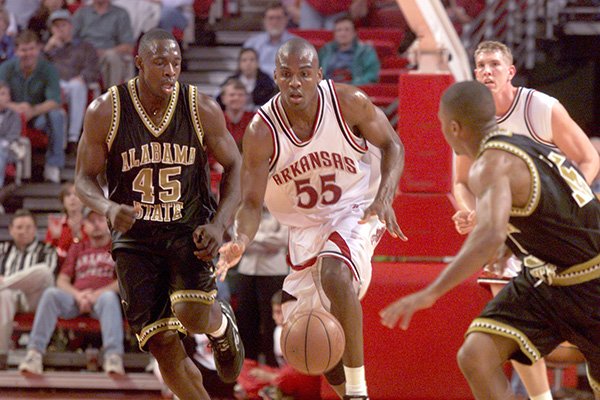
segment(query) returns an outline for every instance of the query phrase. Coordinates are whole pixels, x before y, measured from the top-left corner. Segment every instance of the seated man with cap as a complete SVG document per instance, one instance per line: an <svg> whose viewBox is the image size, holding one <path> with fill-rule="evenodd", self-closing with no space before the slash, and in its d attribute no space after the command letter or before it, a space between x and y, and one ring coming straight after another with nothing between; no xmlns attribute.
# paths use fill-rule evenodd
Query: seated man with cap
<svg viewBox="0 0 600 400"><path fill-rule="evenodd" d="M19 371L25 375L41 375L43 370L42 356L48 345L59 317L69 319L88 314L100 321L104 354L103 370L108 374L124 375L124 371L122 358L123 352L123 320L113 259L110 254L111 238L106 217L89 209L84 209L83 228L89 240L73 244L69 249L67 257L60 270L55 287L48 288L44 292L37 309L25 359L19 364Z"/></svg>

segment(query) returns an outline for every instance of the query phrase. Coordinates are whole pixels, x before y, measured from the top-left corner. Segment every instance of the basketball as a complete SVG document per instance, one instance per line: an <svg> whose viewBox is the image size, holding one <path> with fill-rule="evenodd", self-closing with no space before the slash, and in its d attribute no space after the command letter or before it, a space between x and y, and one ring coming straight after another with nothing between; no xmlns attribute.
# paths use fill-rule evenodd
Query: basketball
<svg viewBox="0 0 600 400"><path fill-rule="evenodd" d="M335 317L328 312L313 310L295 315L282 329L281 342L281 348L285 359L292 367L307 375L320 375L330 370L336 366L343 355L345 344L345 335L342 327Z"/></svg>

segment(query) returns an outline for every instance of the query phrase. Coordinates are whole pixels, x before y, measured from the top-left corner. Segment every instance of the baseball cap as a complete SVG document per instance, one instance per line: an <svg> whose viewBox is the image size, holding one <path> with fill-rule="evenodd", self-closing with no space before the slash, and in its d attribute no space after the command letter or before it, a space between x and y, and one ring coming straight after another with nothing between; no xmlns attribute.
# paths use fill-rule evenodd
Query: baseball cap
<svg viewBox="0 0 600 400"><path fill-rule="evenodd" d="M71 15L69 11L65 9L60 9L51 13L47 21L48 26L50 26L54 21L62 19L63 20L71 21Z"/></svg>

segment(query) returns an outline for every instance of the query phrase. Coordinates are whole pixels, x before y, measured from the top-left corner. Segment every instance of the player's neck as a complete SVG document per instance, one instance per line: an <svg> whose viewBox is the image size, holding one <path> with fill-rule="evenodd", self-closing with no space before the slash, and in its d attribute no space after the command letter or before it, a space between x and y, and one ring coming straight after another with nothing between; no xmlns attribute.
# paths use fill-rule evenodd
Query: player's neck
<svg viewBox="0 0 600 400"><path fill-rule="evenodd" d="M170 97L163 97L157 96L151 93L151 91L144 87L144 85L138 78L137 82L137 86L138 96L142 106L148 115L153 116L162 115L167 107L170 99Z"/></svg>
<svg viewBox="0 0 600 400"><path fill-rule="evenodd" d="M502 116L506 114L510 108L515 98L518 89L511 84L507 84L501 91L493 94L496 111L496 116Z"/></svg>

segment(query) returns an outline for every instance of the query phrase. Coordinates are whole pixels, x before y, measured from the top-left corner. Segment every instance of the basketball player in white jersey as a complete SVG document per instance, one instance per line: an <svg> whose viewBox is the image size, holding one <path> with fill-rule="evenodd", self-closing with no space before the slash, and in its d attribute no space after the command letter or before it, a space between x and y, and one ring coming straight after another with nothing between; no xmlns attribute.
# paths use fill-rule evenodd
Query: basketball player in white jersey
<svg viewBox="0 0 600 400"><path fill-rule="evenodd" d="M277 53L275 80L281 92L261 108L250 124L243 139L242 202L235 219L233 240L221 247L216 273L223 278L228 268L236 264L258 228L263 201L278 220L290 229L288 261L294 271L285 279L282 307L285 321L301 310L317 308L328 310L338 319L344 329L346 340L343 362L326 375L329 382L343 399L368 399L364 368L361 297L366 293L371 277L371 257L375 247L386 229L393 236L406 240L396 220L392 204L404 163L404 151L401 141L383 113L356 87L323 80L315 48L305 40L296 38L285 43Z"/></svg>
<svg viewBox="0 0 600 400"><path fill-rule="evenodd" d="M475 62L475 76L478 81L484 84L491 90L496 108L496 117L499 127L518 134L526 135L538 142L558 149L576 163L588 183L591 183L597 174L600 163L598 155L588 137L570 116L565 108L557 99L532 89L513 86L511 82L516 73L512 54L509 48L502 43L494 41L485 41L479 44L474 54ZM472 230L476 222L474 197L467 187L468 173L473 161L468 156L460 155L455 157L455 179L453 192L459 208L453 217L457 231L462 234L467 234ZM531 367L512 362L524 384L530 397L535 400L552 400L545 365L542 359ZM521 267L519 259L512 257L495 264L486 266L479 282L489 286L494 296L500 291L509 280L517 275Z"/></svg>

